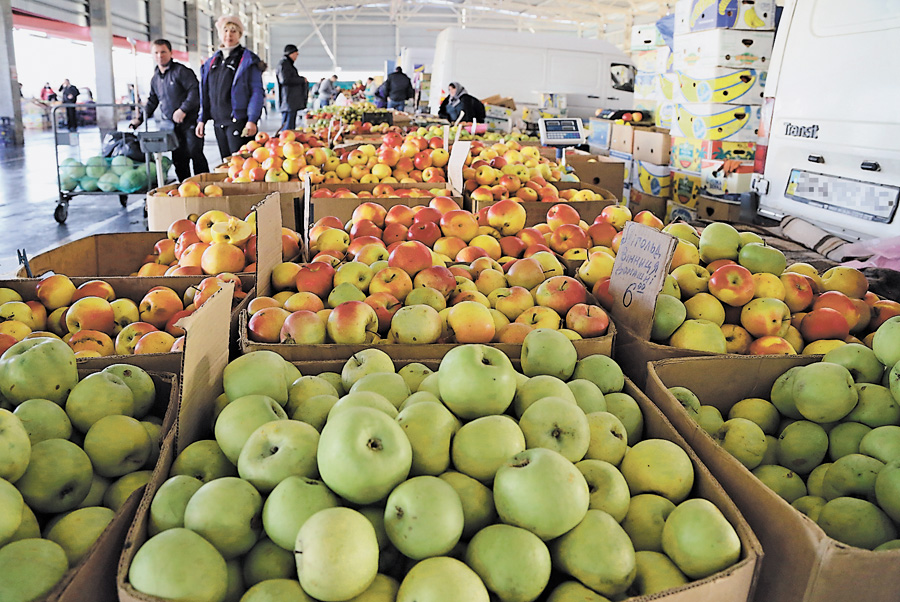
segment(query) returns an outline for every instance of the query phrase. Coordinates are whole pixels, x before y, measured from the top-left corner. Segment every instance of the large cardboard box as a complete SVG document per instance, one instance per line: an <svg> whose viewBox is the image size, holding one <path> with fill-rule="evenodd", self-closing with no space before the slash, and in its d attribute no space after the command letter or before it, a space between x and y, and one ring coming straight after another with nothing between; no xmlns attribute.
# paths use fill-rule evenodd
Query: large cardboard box
<svg viewBox="0 0 900 602"><path fill-rule="evenodd" d="M566 162L573 167L575 173L582 183L599 187L612 193L616 198L620 198L625 179L625 164L623 160L597 155L566 155Z"/></svg>
<svg viewBox="0 0 900 602"><path fill-rule="evenodd" d="M726 160L753 161L757 145L755 141L742 142L723 140L696 139L673 135L670 162L672 169L699 175L702 169L701 164L703 160Z"/></svg>
<svg viewBox="0 0 900 602"><path fill-rule="evenodd" d="M590 184L579 182L557 182L553 184L559 191L568 189L585 190L590 190L602 196L602 200L573 202L560 201L577 209L582 220L591 223L602 211L606 206L617 203L618 199L611 191ZM552 205L539 201L523 201L519 203L526 209L526 220L525 227L530 227L546 221L547 212ZM466 208L475 214L484 207L492 205L496 201L475 201L467 196L466 201Z"/></svg>
<svg viewBox="0 0 900 602"><path fill-rule="evenodd" d="M662 48L668 48L666 47L654 47L644 50L637 50L633 51L631 56L633 64L636 70L647 72L659 72L658 65L658 51Z"/></svg>
<svg viewBox="0 0 900 602"><path fill-rule="evenodd" d="M698 217L696 206L691 207L672 200L667 202L666 223L670 223L674 221L695 222Z"/></svg>
<svg viewBox="0 0 900 602"><path fill-rule="evenodd" d="M622 153L633 154L634 127L629 124L622 124L614 123L612 127L609 147L611 151L616 151Z"/></svg>
<svg viewBox="0 0 900 602"><path fill-rule="evenodd" d="M670 196L671 182L671 171L668 163L661 165L645 161L639 160L635 158L632 168L632 189L653 195L666 198Z"/></svg>
<svg viewBox="0 0 900 602"><path fill-rule="evenodd" d="M698 198L697 209L697 215L699 219L721 222L737 222L741 221L741 203L738 201L734 201L702 195Z"/></svg>
<svg viewBox="0 0 900 602"><path fill-rule="evenodd" d="M646 99L659 100L656 95L657 87L657 74L654 70L653 72L638 71L635 77L634 88L634 99L639 100Z"/></svg>
<svg viewBox="0 0 900 602"><path fill-rule="evenodd" d="M668 132L647 130L643 129L636 129L634 132L633 145L633 159L653 164L669 166L670 156L671 139Z"/></svg>
<svg viewBox="0 0 900 602"><path fill-rule="evenodd" d="M654 123L656 127L669 130L671 127L676 114L675 107L675 101L668 99L660 102L654 115ZM674 81L670 81L669 86L674 89ZM673 74L664 74L668 76Z"/></svg>
<svg viewBox="0 0 900 602"><path fill-rule="evenodd" d="M743 0L678 0L675 9L675 17L674 34L678 34L715 29L728 29L758 31L774 31L775 21L775 0L757 0L753 1Z"/></svg>
<svg viewBox="0 0 900 602"><path fill-rule="evenodd" d="M650 212L661 220L665 220L667 204L668 199L661 197L651 195L632 188L629 195L627 206L631 211L633 215L645 210Z"/></svg>
<svg viewBox="0 0 900 602"><path fill-rule="evenodd" d="M845 545L830 538L812 521L763 484L692 421L667 391L666 387L685 386L692 390L704 404L715 405L725 416L736 402L747 397L768 398L773 382L788 369L818 361L820 356L796 357L742 357L733 358L696 358L655 362L650 366L646 389L648 395L664 413L734 500L759 538L765 552L755 600L769 602L836 602L850 600L873 602L895 602L900 590L900 550L874 552Z"/></svg>
<svg viewBox="0 0 900 602"><path fill-rule="evenodd" d="M673 56L673 65L676 70L682 70L694 68L718 67L743 68L761 70L767 70L770 64L774 41L774 31L742 31L726 29L713 29L705 31L681 35L676 38Z"/></svg>
<svg viewBox="0 0 900 602"><path fill-rule="evenodd" d="M135 232L91 235L65 244L30 258L29 265L33 276L37 277L50 271L72 277L127 276L136 272L141 266L145 257L153 252L155 243L167 236L165 231L158 232ZM24 278L30 277L23 266L17 272L17 277Z"/></svg>
<svg viewBox="0 0 900 602"><path fill-rule="evenodd" d="M610 158L618 160L623 162L624 166L623 178L624 180L624 186L626 189L630 189L632 184L632 176L634 165L634 159L632 153L624 153L617 151L610 151Z"/></svg>
<svg viewBox="0 0 900 602"><path fill-rule="evenodd" d="M701 192L702 179L700 175L673 169L671 172L672 180L672 190L671 200L679 204L692 209L696 208L697 202Z"/></svg>
<svg viewBox="0 0 900 602"><path fill-rule="evenodd" d="M722 161L705 159L701 161L701 187L706 195L731 198L735 196L752 191L751 181L754 170L754 163L731 160Z"/></svg>
<svg viewBox="0 0 900 602"><path fill-rule="evenodd" d="M736 69L725 67L695 67L678 72L678 84L675 89L674 100L678 103L717 103L751 105L762 105L767 72L763 70L745 69Z"/></svg>
<svg viewBox="0 0 900 602"><path fill-rule="evenodd" d="M647 23L633 26L631 35L630 48L633 51L650 50L660 46L665 46L665 42L655 23Z"/></svg>
<svg viewBox="0 0 900 602"><path fill-rule="evenodd" d="M760 123L760 113L761 109L759 105L735 105L716 103L677 103L671 133L673 137L692 138L698 140L707 140L741 142L757 142Z"/></svg>
<svg viewBox="0 0 900 602"><path fill-rule="evenodd" d="M147 211L148 229L152 231L165 231L173 221L185 218L192 214L201 214L209 210L217 209L242 218L248 214L252 207L274 192L279 193L279 201L281 208L281 224L296 231L302 228L302 208L304 191L302 182L269 183L261 182L222 184L223 197L173 197L167 196L168 191L177 189L178 185L171 185L151 190L147 197Z"/></svg>
<svg viewBox="0 0 900 602"><path fill-rule="evenodd" d="M656 83L658 101L657 112L663 110L661 106L664 103L670 103L676 100L675 88L679 86L678 74L673 72L669 73L658 73Z"/></svg>

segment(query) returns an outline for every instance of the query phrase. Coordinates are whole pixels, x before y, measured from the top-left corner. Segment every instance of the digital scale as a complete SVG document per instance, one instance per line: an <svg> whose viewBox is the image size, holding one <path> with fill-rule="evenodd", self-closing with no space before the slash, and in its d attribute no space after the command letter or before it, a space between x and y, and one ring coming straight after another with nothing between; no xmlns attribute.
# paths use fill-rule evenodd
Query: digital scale
<svg viewBox="0 0 900 602"><path fill-rule="evenodd" d="M541 144L544 146L561 148L578 146L586 143L586 135L580 118L541 118L538 123Z"/></svg>

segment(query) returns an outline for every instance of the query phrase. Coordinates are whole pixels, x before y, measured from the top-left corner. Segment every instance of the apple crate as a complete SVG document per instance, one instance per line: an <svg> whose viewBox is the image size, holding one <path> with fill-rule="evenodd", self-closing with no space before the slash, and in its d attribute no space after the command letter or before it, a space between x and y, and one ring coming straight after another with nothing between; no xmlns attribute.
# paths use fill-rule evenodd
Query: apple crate
<svg viewBox="0 0 900 602"><path fill-rule="evenodd" d="M707 499L715 505L735 528L742 545L741 558L728 569L701 580L651 596L632 598L636 602L648 602L652 599L670 602L694 602L698 600L715 600L719 602L745 602L751 599L763 553L759 542L736 506L709 471L660 411L631 381L626 379L624 391L637 401L643 413L645 436L666 439L677 444L686 451L694 467L695 481L692 496ZM128 573L136 552L148 538L149 506L158 488L168 477L171 465L179 450L186 446L189 440L179 443L174 428L163 447L159 463L145 491L135 518L128 533L117 570L117 583L120 602L164 602L159 598L145 595L135 590L128 581ZM345 359L322 360L294 362L303 375L314 375L327 371L341 372ZM396 369L417 360L433 370L438 370L440 359L413 359L394 360ZM518 367L517 358L513 363Z"/></svg>
<svg viewBox="0 0 900 602"><path fill-rule="evenodd" d="M591 184L576 182L554 182L553 185L559 190L581 190L585 189L590 190L602 196L604 200L592 201L569 202L561 199L561 203L570 205L578 211L581 219L589 224L599 215L606 206L618 203L618 198L610 191ZM537 201L519 201L526 210L526 218L525 227L531 227L546 221L547 212L554 204ZM496 201L475 201L467 192L464 207L474 214L486 207L493 205Z"/></svg>
<svg viewBox="0 0 900 602"><path fill-rule="evenodd" d="M400 205L415 206L428 205L433 197L423 196L363 197L352 197L340 198L311 196L310 200L309 221L310 226L323 217L334 216L346 224L352 217L353 211L361 204L367 202L373 202L389 210L393 206ZM319 184L315 189L338 190L343 188L357 194L361 192L372 192L376 184ZM440 186L446 186L446 183L426 184L406 184L390 185L395 189L419 189L430 190ZM448 196L458 205L463 206L462 197Z"/></svg>
<svg viewBox="0 0 900 602"><path fill-rule="evenodd" d="M760 481L743 465L722 448L689 417L679 402L667 391L667 387L684 386L693 391L702 403L714 405L725 415L737 401L750 397L768 398L773 382L788 369L820 361L819 356L751 357L741 356L671 359L654 362L648 367L647 394L672 423L736 503L762 544L766 556L762 563L756 599L767 602L834 602L853 599L874 602L896 601L900 590L900 550L874 552L846 545L828 537L816 523L798 511Z"/></svg>
<svg viewBox="0 0 900 602"><path fill-rule="evenodd" d="M169 196L169 192L177 191L179 184L173 184L151 190L148 194L146 202L148 226L149 230L166 231L173 221L186 218L192 214L202 214L207 211L217 209L242 218L251 212L253 207L272 194L277 194L281 212L280 220L282 226L297 230L302 229L302 216L304 192L304 183L295 181L279 183L256 182L244 183L222 183L223 197L191 197Z"/></svg>
<svg viewBox="0 0 900 602"><path fill-rule="evenodd" d="M73 277L130 276L139 269L147 255L152 253L154 244L168 235L163 231L98 234L78 239L29 258L29 264L33 275L37 276L51 271ZM25 267L21 267L16 274L21 278L28 277Z"/></svg>

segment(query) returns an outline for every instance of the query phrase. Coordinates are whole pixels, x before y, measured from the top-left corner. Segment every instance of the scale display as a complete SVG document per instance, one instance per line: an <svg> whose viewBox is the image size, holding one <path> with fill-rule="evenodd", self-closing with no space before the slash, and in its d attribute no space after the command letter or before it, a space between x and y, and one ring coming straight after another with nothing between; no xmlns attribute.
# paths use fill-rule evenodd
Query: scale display
<svg viewBox="0 0 900 602"><path fill-rule="evenodd" d="M541 144L545 146L558 147L564 147L580 145L586 143L586 138L581 119L579 118L541 118L538 123L540 134Z"/></svg>

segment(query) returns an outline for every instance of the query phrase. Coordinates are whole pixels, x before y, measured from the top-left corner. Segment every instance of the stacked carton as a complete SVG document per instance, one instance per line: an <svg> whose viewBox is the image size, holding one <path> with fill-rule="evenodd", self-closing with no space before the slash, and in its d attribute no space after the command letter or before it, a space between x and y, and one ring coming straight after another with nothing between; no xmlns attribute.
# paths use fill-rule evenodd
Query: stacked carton
<svg viewBox="0 0 900 602"><path fill-rule="evenodd" d="M634 26L632 30L631 47L632 60L637 70L634 87L634 108L652 117L656 116L660 106L666 99L663 91L664 87L661 83L662 74L666 72L671 62L671 52L662 37L655 23Z"/></svg>
<svg viewBox="0 0 900 602"><path fill-rule="evenodd" d="M765 81L774 39L775 0L762 0L752 3L729 0L714 3L707 0L679 0L676 5L673 65L677 79L674 88L674 112L671 124L672 197L667 218L695 219L699 206L705 203L738 202L741 194L749 192ZM710 206L703 213L716 210Z"/></svg>

